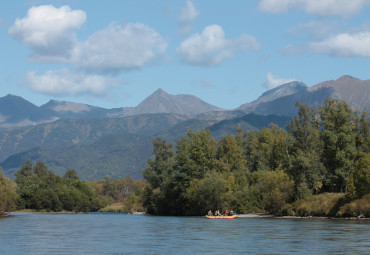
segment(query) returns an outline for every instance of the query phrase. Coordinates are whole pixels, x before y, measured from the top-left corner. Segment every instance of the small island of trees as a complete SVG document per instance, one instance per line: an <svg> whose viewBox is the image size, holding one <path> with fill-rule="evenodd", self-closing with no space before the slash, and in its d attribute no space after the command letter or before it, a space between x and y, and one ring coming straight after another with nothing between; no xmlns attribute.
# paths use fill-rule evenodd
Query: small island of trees
<svg viewBox="0 0 370 255"><path fill-rule="evenodd" d="M150 214L161 215L204 215L211 209L232 210L238 213L267 212L277 215L348 217L362 215L370 218L370 149L369 126L367 114L352 110L345 101L327 99L324 105L316 109L297 103L298 112L283 129L273 124L259 131L243 131L240 127L236 127L236 135L229 134L218 141L213 138L209 130L202 129L198 132L188 131L186 136L178 140L176 147L159 138L153 140L153 157L148 160L148 164L143 173L144 180L133 180L129 177L119 180L107 177L103 180L87 182L81 181L74 170L68 169L63 177L56 175L41 162L34 164L26 162L16 174L15 181L5 178L0 170L0 214L18 209L85 212L103 210L106 206L119 201L123 212L144 211Z"/></svg>

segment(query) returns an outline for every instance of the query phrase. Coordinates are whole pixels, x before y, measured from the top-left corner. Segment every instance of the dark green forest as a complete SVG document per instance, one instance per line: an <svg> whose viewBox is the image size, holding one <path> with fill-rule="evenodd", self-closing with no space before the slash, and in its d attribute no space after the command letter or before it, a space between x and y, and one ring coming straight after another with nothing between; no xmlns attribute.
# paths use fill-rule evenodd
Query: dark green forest
<svg viewBox="0 0 370 255"><path fill-rule="evenodd" d="M345 101L327 99L324 105L316 109L297 103L298 114L288 122L287 127L279 127L273 124L258 131L243 131L241 127L236 127L235 135L229 134L216 141L209 130L188 131L186 136L178 140L175 147L160 138L153 139L153 157L149 158L143 173L144 181L137 181L127 177L123 179L106 178L98 181L81 181L74 170L68 169L63 177L55 174L41 162L34 164L26 161L16 175L15 181L5 178L0 172L0 214L17 209L84 212L97 211L111 203L121 202L126 212L145 210L148 214L163 215L204 215L209 210L233 210L238 213L261 212L269 212L276 215L319 216L327 216L342 217L364 215L370 218L370 149L369 126L367 114L352 110Z"/></svg>
<svg viewBox="0 0 370 255"><path fill-rule="evenodd" d="M269 212L279 215L304 215L308 210L313 214L324 214L334 216L355 215L361 213L370 216L370 182L369 125L366 114L351 110L346 101L327 99L324 105L315 110L297 102L298 113L288 124L285 130L273 124L259 131L251 131L243 132L238 126L236 135L228 135L217 142L207 129L196 132L189 130L186 136L178 141L175 149L160 138L153 140L154 158L148 159L148 166L144 171L144 177L147 181L144 198L144 205L149 213L161 215L204 215L209 210L233 210L239 213L254 212ZM315 212L314 203L309 203L312 199L323 200L318 204L333 204L330 212ZM358 208L349 207L349 203L359 199L363 199ZM333 198L332 193L342 194Z"/></svg>

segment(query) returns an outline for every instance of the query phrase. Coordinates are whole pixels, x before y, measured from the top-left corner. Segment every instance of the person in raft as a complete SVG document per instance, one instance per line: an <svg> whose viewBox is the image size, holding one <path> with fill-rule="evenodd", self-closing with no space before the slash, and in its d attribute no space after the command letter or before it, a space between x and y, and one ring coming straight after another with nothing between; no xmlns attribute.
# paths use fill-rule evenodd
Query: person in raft
<svg viewBox="0 0 370 255"><path fill-rule="evenodd" d="M216 216L222 216L219 210L216 211Z"/></svg>
<svg viewBox="0 0 370 255"><path fill-rule="evenodd" d="M213 214L211 210L208 211L208 216L213 216Z"/></svg>
<svg viewBox="0 0 370 255"><path fill-rule="evenodd" d="M225 212L225 216L229 216L229 211L227 209Z"/></svg>

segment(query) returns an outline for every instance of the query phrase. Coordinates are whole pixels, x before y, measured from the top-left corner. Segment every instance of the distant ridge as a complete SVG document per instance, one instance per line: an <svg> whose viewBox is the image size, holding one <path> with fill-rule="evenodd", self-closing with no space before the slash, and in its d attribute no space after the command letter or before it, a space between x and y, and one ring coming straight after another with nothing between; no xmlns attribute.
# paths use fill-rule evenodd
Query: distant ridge
<svg viewBox="0 0 370 255"><path fill-rule="evenodd" d="M53 113L47 110L40 109L40 108L26 100L21 97L10 94L1 98L0 99L0 127L14 127L32 125L36 123L41 123L53 121L58 119Z"/></svg>
<svg viewBox="0 0 370 255"><path fill-rule="evenodd" d="M194 115L207 112L224 110L222 109L207 103L192 95L186 95L182 94L178 95L171 95L167 93L162 89L158 89L137 106L138 107L133 108L131 114L156 113L173 113L187 115Z"/></svg>
<svg viewBox="0 0 370 255"><path fill-rule="evenodd" d="M348 75L345 75L336 80L328 81L320 83L311 87L308 87L302 83L296 82L287 83L266 92L259 98L253 102L241 105L238 109L243 111L246 113L252 113L264 115L268 115L270 114L284 116L291 116L295 114L297 110L295 105L298 101L311 107L315 108L323 104L327 98L340 99L346 101L353 109L357 108L361 111L370 111L370 80L362 80L354 78Z"/></svg>
<svg viewBox="0 0 370 255"><path fill-rule="evenodd" d="M235 133L235 127L240 126L244 130L257 130L267 126L272 122L284 128L287 122L297 111L295 104L299 101L312 107L317 107L323 104L326 98L330 97L347 101L353 108L357 107L361 110L369 110L370 96L370 81L357 79L347 75L335 80L323 82L309 88L301 82L290 82L265 92L258 99L235 110L224 110L206 103L192 95L170 95L161 89L157 90L137 106L112 109L106 109L83 104L53 100L39 107L18 96L8 95L0 99L0 162L6 176L12 177L24 161L29 160L34 161L41 160L57 173L63 175L67 168L75 169L84 180L100 179L107 176L123 178L126 174L139 179L148 159L152 154L151 140L159 136L174 145L178 139L185 136L188 129L196 130L208 129L217 140L230 133Z"/></svg>
<svg viewBox="0 0 370 255"><path fill-rule="evenodd" d="M53 100L39 107L18 96L10 95L0 98L0 128L7 128L41 124L61 119L104 118L114 118L138 115L142 114L163 113L173 113L204 120L211 119L223 120L248 114L291 116L295 114L297 110L295 106L297 101L315 108L323 104L326 98L340 99L346 101L353 109L357 108L361 111L370 111L370 80L361 80L348 75L345 75L336 80L326 81L308 88L304 83L296 81L287 83L265 92L256 100L252 102L244 104L233 110L226 110L207 103L192 95L172 95L167 93L161 89L157 90L135 107L125 107L108 109L92 106L85 104Z"/></svg>

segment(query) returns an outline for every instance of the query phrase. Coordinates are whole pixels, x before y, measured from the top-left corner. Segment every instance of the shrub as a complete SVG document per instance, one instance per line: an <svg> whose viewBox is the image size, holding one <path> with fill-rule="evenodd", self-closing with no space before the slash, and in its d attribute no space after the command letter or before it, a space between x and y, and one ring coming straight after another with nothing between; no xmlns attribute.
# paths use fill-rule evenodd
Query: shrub
<svg viewBox="0 0 370 255"><path fill-rule="evenodd" d="M340 207L340 209L337 214L337 216L342 217L356 217L362 214L366 217L370 217L370 194L364 196L360 199L355 200Z"/></svg>
<svg viewBox="0 0 370 255"><path fill-rule="evenodd" d="M298 216L322 216L326 217L331 216L336 216L336 214L339 209L339 207L345 204L345 193L324 193L319 195L313 195L306 198L298 201L294 204L293 209Z"/></svg>

